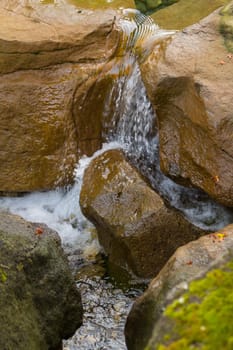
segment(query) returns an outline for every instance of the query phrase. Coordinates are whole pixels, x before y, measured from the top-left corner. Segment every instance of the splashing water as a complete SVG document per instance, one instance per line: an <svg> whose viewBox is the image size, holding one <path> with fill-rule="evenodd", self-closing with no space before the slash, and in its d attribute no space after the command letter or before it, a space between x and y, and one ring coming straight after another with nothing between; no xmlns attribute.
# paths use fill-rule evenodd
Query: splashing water
<svg viewBox="0 0 233 350"><path fill-rule="evenodd" d="M99 155L109 149L118 148L121 146L116 142L112 142L107 144L104 144L102 149L94 153L93 157L88 157L84 156L79 162L75 170L75 176L76 180L74 185L69 190L61 189L45 192L37 192L25 195L21 197L0 197L0 208L21 216L26 220L34 222L42 222L46 224L51 228L58 232L62 240L63 246L77 246L82 248L86 248L87 244L91 240L90 233L94 227L82 214L79 204L79 196L81 189L83 175L86 168L93 158Z"/></svg>
<svg viewBox="0 0 233 350"><path fill-rule="evenodd" d="M202 228L208 230L216 230L220 229L233 221L233 214L231 210L224 207L209 198L208 195L197 189L184 187L175 183L161 172L159 164L159 153L158 134L156 124L156 116L147 95L145 87L142 81L138 64L136 61L129 77L125 78L120 77L116 84L118 87L118 93L115 98L115 102L117 107L113 116L113 125L110 134L105 136L110 140L119 142L125 150L126 154L134 165L149 179L151 184L160 194L164 198L174 207L183 212L189 221Z"/></svg>
<svg viewBox="0 0 233 350"><path fill-rule="evenodd" d="M197 189L184 187L175 183L161 172L159 164L159 138L156 123L156 116L148 97L145 87L142 81L138 61L145 56L145 49L143 52L142 58L137 56L138 51L137 48L143 46L151 49L151 45L161 41L172 35L174 32L168 31L164 31L158 28L151 18L141 14L136 10L126 10L123 12L125 16L121 23L125 36L128 40L123 40L127 53L121 63L122 64L121 71L128 74L121 74L116 80L106 101L106 111L109 110L108 104L116 106L111 119L111 125L105 125L108 132L105 136L107 140L120 142L131 162L148 178L153 188L174 207L183 212L189 221L204 229L212 231L220 229L233 221L233 215L232 211L210 199L208 195ZM131 66L130 71L128 68L129 62Z"/></svg>

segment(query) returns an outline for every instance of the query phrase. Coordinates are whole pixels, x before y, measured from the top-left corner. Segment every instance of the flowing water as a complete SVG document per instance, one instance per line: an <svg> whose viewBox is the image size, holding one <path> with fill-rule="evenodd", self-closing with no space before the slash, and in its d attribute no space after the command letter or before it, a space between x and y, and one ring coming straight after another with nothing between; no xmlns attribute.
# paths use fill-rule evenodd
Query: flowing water
<svg viewBox="0 0 233 350"><path fill-rule="evenodd" d="M0 198L0 208L4 208L22 216L27 220L37 222L44 222L59 233L64 247L69 256L71 264L90 266L94 270L101 249L98 244L94 227L83 217L79 207L79 195L84 171L93 157L108 149L123 147L128 157L150 181L154 188L175 207L182 211L196 225L213 230L218 229L233 221L232 213L209 199L206 195L196 189L187 189L174 183L162 174L159 168L158 155L158 135L156 125L156 116L148 99L145 88L141 79L139 66L137 60L144 56L156 40L166 37L172 33L161 30L147 18L143 16L138 12L127 10L120 24L124 33L122 46L118 49L125 52L119 64L115 66L109 74L116 75L120 72L106 99L106 117L111 104L115 106L111 122L106 118L106 128L109 132L105 136L108 141L101 150L97 152L91 158L83 157L77 166L75 174L76 180L74 186L65 190L61 189L44 193L34 193L18 198ZM93 349L120 350L125 350L123 330L126 317L133 300L140 292L134 286L121 288L117 287L112 280L106 277L106 272L78 275L78 286L82 293L85 312L83 326L78 330L73 338L64 342L64 350L89 350Z"/></svg>

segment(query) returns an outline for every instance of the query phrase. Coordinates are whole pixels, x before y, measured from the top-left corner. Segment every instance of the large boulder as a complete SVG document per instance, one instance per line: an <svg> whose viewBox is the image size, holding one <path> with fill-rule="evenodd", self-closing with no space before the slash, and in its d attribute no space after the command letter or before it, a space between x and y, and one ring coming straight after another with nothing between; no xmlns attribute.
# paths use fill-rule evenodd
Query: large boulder
<svg viewBox="0 0 233 350"><path fill-rule="evenodd" d="M125 330L126 341L128 350L143 350L150 341L154 344L154 340L151 340L155 327L157 330L157 324L163 313L165 307L178 294L187 290L189 282L204 274L210 269L213 264L217 264L222 258L233 251L233 225L229 225L220 231L215 233L204 236L179 248L166 264L157 277L153 279L145 293L137 299L132 308L128 317ZM151 346L147 349L158 349L155 345ZM188 327L193 325L187 323Z"/></svg>
<svg viewBox="0 0 233 350"><path fill-rule="evenodd" d="M227 206L233 207L233 146L232 142L233 128L232 116L233 104L232 94L233 88L233 59L224 45L223 39L219 32L219 10L198 23L176 34L159 57L156 52L152 53L141 67L143 78L150 98L157 113L160 139L160 156L161 168L164 173L180 183L201 188L219 202Z"/></svg>
<svg viewBox="0 0 233 350"><path fill-rule="evenodd" d="M159 195L153 191L147 183L135 169L129 164L120 150L111 150L105 152L93 160L85 171L80 198L81 209L86 217L93 222L97 229L99 241L104 248L111 262L131 271L138 276L143 277L152 277L156 275L168 259L179 246L196 238L203 234L202 230L194 226L185 219L180 213L173 209L167 207Z"/></svg>
<svg viewBox="0 0 233 350"><path fill-rule="evenodd" d="M63 2L47 5L39 1L32 1L29 6L27 1L3 1L0 6L0 112L1 116L0 125L0 161L1 165L0 184L0 192L21 192L39 190L44 190L72 183L74 167L79 157L83 154L90 155L102 145L102 116L104 106L100 104L100 92L92 88L101 82L103 68L113 55L118 45L119 32L115 25L115 11L79 11L74 7ZM89 100L89 108L86 109L85 99Z"/></svg>
<svg viewBox="0 0 233 350"><path fill-rule="evenodd" d="M81 298L70 272L67 260L64 255L58 235L43 225L28 223L21 218L8 213L0 212L0 315L1 320L0 337L0 349L17 349L21 350L30 349L34 350L49 349L57 350L63 338L70 337L81 324L82 320L82 309Z"/></svg>

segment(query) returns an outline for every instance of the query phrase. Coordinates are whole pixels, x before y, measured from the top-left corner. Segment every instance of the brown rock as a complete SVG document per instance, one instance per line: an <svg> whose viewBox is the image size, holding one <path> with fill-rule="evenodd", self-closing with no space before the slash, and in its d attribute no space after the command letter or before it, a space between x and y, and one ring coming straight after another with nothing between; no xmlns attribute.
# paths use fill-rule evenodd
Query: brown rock
<svg viewBox="0 0 233 350"><path fill-rule="evenodd" d="M118 150L111 150L104 153L93 160L85 172L82 189L80 197L80 203L83 213L96 226L100 243L104 248L111 262L132 271L137 275L141 277L151 277L156 275L177 247L185 243L198 237L203 234L202 230L194 226L190 223L177 211L166 207L162 199L149 186L140 175L126 160L122 152Z"/></svg>
<svg viewBox="0 0 233 350"><path fill-rule="evenodd" d="M20 192L40 190L45 190L72 183L74 166L81 154L91 154L100 147L102 140L102 111L98 98L99 93L95 88L97 80L101 84L103 66L111 58L117 47L119 31L114 27L115 17L115 12L100 12L84 11L79 14L74 7L67 4L43 5L38 1L32 1L29 6L27 1L2 1L0 7L0 112L1 116L0 125L0 192ZM85 102L82 106L82 99L90 101L87 109Z"/></svg>
<svg viewBox="0 0 233 350"><path fill-rule="evenodd" d="M220 231L215 233L204 236L179 248L166 264L157 277L153 279L145 293L137 299L132 308L128 317L125 330L126 341L128 350L143 350L151 337L155 326L162 314L165 307L174 297L178 293L186 290L189 282L197 278L207 272L213 264L215 264L230 252L232 252L233 246L233 225L229 225Z"/></svg>
<svg viewBox="0 0 233 350"><path fill-rule="evenodd" d="M159 58L154 51L142 66L143 78L150 97L158 116L160 143L160 154L161 168L165 174L177 181L187 185L191 184L202 189L215 199L225 205L233 207L233 146L232 142L233 134L232 112L233 108L232 92L233 88L233 71L232 66L233 62L229 57L221 36L218 32L220 15L217 11L202 21L176 34Z"/></svg>

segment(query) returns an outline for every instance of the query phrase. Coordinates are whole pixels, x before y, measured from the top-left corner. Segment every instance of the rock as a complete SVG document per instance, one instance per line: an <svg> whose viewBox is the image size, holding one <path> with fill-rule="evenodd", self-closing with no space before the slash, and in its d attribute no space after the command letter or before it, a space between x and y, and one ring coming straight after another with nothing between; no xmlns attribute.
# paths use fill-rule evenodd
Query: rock
<svg viewBox="0 0 233 350"><path fill-rule="evenodd" d="M94 87L102 82L104 75L103 68L113 55L117 47L119 38L119 32L115 25L115 11L82 11L78 13L76 7L63 3L59 3L48 5L43 4L39 1L30 2L30 6L27 1L3 1L0 6L0 77L0 161L1 165L0 182L0 192L22 192L48 189L69 184L73 181L73 171L79 157L84 154L90 155L102 145L102 125L103 103L101 108L99 94ZM89 105L87 110L85 100L89 100Z"/></svg>
<svg viewBox="0 0 233 350"><path fill-rule="evenodd" d="M220 21L220 31L222 35L223 35L225 39L225 43L229 51L231 51L233 54L233 1L231 1L221 12L222 17Z"/></svg>
<svg viewBox="0 0 233 350"><path fill-rule="evenodd" d="M82 320L82 309L81 298L70 272L67 260L64 255L58 235L43 224L33 224L25 221L21 218L4 212L0 212L0 247L1 251L0 260L0 316L1 320L0 339L0 349L12 349L16 348L20 350L31 349L35 350L48 349L58 349L63 338L70 337L81 324Z"/></svg>
<svg viewBox="0 0 233 350"><path fill-rule="evenodd" d="M152 338L147 347L148 350L160 348L179 350L184 343L189 348L197 348L196 344L198 343L198 348L205 346L206 349L232 349L232 335L233 329L231 320L233 304L232 294L233 280L233 256L231 251L230 255L225 257L222 262L215 265L210 270L197 280L192 281L185 293L178 293L165 309L164 313L159 320L153 332Z"/></svg>
<svg viewBox="0 0 233 350"><path fill-rule="evenodd" d="M156 275L177 247L185 243L198 237L203 234L202 230L194 226L190 223L177 211L166 207L159 195L155 193L135 169L129 164L120 150L111 150L105 152L93 160L85 171L80 198L80 202L81 208L85 216L96 226L100 243L109 257L110 261L117 265L130 270L139 277L151 277Z"/></svg>
<svg viewBox="0 0 233 350"><path fill-rule="evenodd" d="M233 225L229 225L217 233L207 235L178 248L157 276L153 279L145 293L136 300L129 314L125 329L126 342L128 350L143 350L152 338L152 335L157 328L157 324L162 316L165 306L171 302L178 293L186 291L189 283L207 272L213 264L216 264L233 249ZM155 345L148 347L148 349L158 349ZM187 326L192 326L189 322Z"/></svg>
<svg viewBox="0 0 233 350"><path fill-rule="evenodd" d="M233 146L232 142L233 128L232 118L233 102L232 98L233 80L232 60L223 44L222 38L218 30L220 17L218 10L200 22L176 34L159 57L153 52L142 66L142 75L150 98L157 113L158 119L160 142L160 159L162 171L176 181L185 185L192 185L200 188L222 204L231 207L233 206Z"/></svg>

